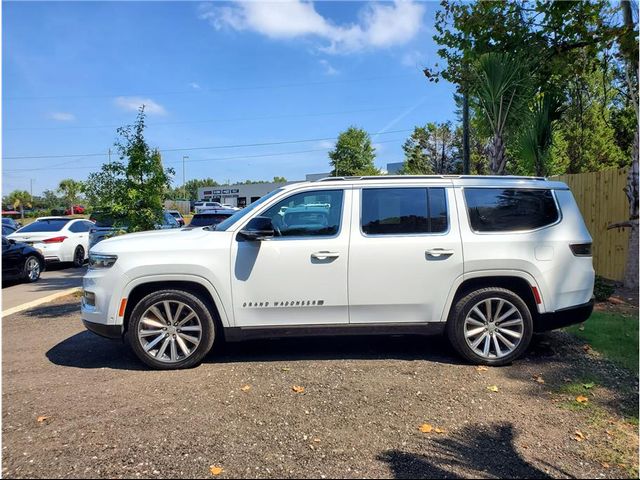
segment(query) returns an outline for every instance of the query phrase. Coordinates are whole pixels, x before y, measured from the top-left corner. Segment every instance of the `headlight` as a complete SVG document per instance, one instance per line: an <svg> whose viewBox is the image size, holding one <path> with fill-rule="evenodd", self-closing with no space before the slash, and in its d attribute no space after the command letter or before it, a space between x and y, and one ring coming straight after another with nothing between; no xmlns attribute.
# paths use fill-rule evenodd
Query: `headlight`
<svg viewBox="0 0 640 480"><path fill-rule="evenodd" d="M94 254L90 253L89 256L89 269L100 269L109 268L113 266L117 260L117 256L115 255Z"/></svg>

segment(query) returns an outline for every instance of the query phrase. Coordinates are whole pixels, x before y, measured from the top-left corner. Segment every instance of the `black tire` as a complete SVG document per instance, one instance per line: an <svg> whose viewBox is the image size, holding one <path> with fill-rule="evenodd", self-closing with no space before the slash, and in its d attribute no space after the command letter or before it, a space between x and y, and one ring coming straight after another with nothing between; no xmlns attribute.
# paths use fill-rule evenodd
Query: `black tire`
<svg viewBox="0 0 640 480"><path fill-rule="evenodd" d="M529 346L533 332L533 322L530 310L524 301L516 294L508 289L496 287L487 287L470 292L456 302L447 323L447 335L451 344L460 355L472 364L477 364L495 366L501 366L509 364L523 354ZM489 299L500 299L508 301L516 308L522 319L522 328L520 342L513 351L502 357L487 357L477 354L467 342L465 331L465 320L470 311L481 302ZM489 346L493 349L492 343L489 339Z"/></svg>
<svg viewBox="0 0 640 480"><path fill-rule="evenodd" d="M189 368L199 364L211 349L216 338L216 324L209 308L199 297L189 292L181 290L167 289L151 293L140 300L133 310L129 319L127 331L125 336L127 341L138 358L147 365L157 370L172 370ZM199 344L187 357L179 361L170 363L156 359L152 354L146 352L138 335L138 331L143 314L153 305L165 301L181 302L187 305L199 318L201 327L201 336Z"/></svg>
<svg viewBox="0 0 640 480"><path fill-rule="evenodd" d="M85 256L85 252L83 247L81 246L77 246L74 252L73 266L77 268L81 268L84 264Z"/></svg>
<svg viewBox="0 0 640 480"><path fill-rule="evenodd" d="M36 282L40 277L40 275L43 269L43 265L39 258L34 255L29 255L25 260L22 277L24 280L30 283ZM36 272L32 275L31 271L35 261L38 267Z"/></svg>

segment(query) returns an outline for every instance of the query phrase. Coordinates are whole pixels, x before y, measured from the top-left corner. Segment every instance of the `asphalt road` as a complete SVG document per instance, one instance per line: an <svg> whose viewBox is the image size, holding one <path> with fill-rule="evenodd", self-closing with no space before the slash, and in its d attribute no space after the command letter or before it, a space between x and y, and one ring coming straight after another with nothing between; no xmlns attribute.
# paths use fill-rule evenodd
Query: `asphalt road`
<svg viewBox="0 0 640 480"><path fill-rule="evenodd" d="M36 282L32 283L2 282L2 310L4 311L51 295L61 291L82 285L82 278L86 271L86 267L82 268L70 268L65 265L61 264L59 265L48 265L46 270L41 274L41 278Z"/></svg>
<svg viewBox="0 0 640 480"><path fill-rule="evenodd" d="M631 476L618 451L605 456L624 435L637 439L637 427L619 425L626 411L637 412L637 378L585 353L580 342L564 332L554 332L541 337L523 359L508 367L479 370L461 361L441 338L401 337L358 337L257 341L227 345L209 355L201 366L183 371L150 371L121 343L100 338L82 329L77 298L71 297L2 319L2 477L9 478L428 478L618 478ZM590 409L563 408L562 403L574 404L573 394L558 393L569 381L590 378L598 384L588 391ZM597 426L589 412L598 412L604 424ZM419 431L419 425L432 424L433 431ZM209 472L212 466L223 470L215 477ZM637 443L628 448L637 453Z"/></svg>

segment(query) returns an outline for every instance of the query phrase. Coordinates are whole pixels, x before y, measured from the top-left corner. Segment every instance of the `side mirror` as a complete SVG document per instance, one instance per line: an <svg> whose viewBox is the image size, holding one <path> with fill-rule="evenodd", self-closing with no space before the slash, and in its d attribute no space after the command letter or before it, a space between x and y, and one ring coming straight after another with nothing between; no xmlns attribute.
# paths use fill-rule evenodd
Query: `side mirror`
<svg viewBox="0 0 640 480"><path fill-rule="evenodd" d="M16 240L14 239L8 239L10 245L12 245L16 244Z"/></svg>
<svg viewBox="0 0 640 480"><path fill-rule="evenodd" d="M260 241L269 239L274 237L275 233L270 217L264 217L258 216L251 219L247 225L238 234L238 238L249 241Z"/></svg>

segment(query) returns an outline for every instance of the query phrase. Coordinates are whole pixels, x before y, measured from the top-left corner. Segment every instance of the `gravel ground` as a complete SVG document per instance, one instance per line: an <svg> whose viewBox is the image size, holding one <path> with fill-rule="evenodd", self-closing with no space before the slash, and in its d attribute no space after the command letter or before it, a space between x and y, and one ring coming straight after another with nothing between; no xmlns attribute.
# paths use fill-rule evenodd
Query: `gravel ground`
<svg viewBox="0 0 640 480"><path fill-rule="evenodd" d="M3 477L89 478L94 477L212 477L210 466L223 468L218 477L367 478L551 477L614 478L629 476L637 457L637 428L621 420L629 412L637 414L638 377L605 362L564 332L554 332L537 338L526 358L509 367L480 371L459 361L442 338L400 337L356 337L321 339L256 341L227 345L195 369L177 372L157 372L144 369L124 345L94 336L81 327L77 298L68 298L47 306L2 319ZM562 390L564 384L594 377L598 384L587 392L591 408L583 408ZM435 430L423 434L418 427L428 422ZM292 386L304 386L304 393L294 393ZM577 442L576 431L586 438Z"/></svg>

